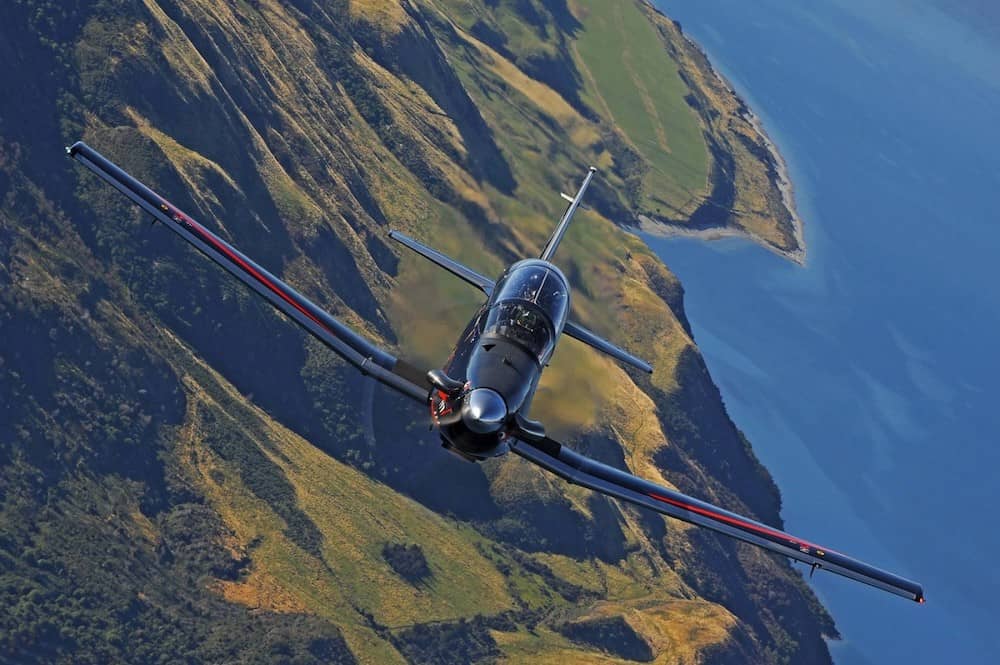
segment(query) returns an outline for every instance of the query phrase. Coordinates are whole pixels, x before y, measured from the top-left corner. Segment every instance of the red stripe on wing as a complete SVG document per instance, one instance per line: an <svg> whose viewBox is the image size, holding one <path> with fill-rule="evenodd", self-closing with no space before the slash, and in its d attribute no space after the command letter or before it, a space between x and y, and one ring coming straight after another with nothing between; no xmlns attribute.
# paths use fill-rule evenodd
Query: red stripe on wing
<svg viewBox="0 0 1000 665"><path fill-rule="evenodd" d="M753 531L789 542L799 547L806 547L822 551L829 551L824 548L815 545L792 537L785 533L767 527L719 513L681 501L653 493L647 493L650 497L662 502L714 519L728 523L735 526Z"/></svg>
<svg viewBox="0 0 1000 665"><path fill-rule="evenodd" d="M216 249L221 252L269 289L295 308L312 321L328 332L334 334L330 328L300 304L266 278L217 239L196 221L173 208L174 217L188 223L203 239L211 244Z"/></svg>

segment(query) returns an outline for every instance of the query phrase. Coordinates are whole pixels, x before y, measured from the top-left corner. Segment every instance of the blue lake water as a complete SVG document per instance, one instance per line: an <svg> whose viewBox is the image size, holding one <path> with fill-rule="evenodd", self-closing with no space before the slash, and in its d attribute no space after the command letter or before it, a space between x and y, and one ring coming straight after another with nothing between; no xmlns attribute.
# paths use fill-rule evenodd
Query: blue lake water
<svg viewBox="0 0 1000 665"><path fill-rule="evenodd" d="M1000 11L975 0L951 3L928 0L783 0L687 2L660 0L656 3L698 41L759 115L787 159L806 230L809 263L803 270L745 242L646 239L683 281L693 331L735 422L744 430L782 489L788 530L924 583L928 603L923 606L820 572L811 583L836 620L845 640L830 644L837 663L1000 663L1000 516L1000 354Z"/></svg>

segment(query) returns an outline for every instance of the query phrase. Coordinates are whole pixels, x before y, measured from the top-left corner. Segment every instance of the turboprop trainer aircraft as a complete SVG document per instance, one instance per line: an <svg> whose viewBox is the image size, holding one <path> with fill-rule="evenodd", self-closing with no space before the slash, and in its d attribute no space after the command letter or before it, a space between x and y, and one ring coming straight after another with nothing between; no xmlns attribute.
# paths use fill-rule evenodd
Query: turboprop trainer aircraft
<svg viewBox="0 0 1000 665"><path fill-rule="evenodd" d="M512 452L567 481L804 562L813 568L830 571L921 603L925 599L921 585L777 529L637 477L584 456L548 437L542 424L529 418L529 409L541 375L562 335L567 334L643 372L652 373L652 366L568 319L570 288L564 275L551 260L596 171L591 167L575 196L563 195L570 203L538 259L525 259L512 264L494 281L399 232L391 232L390 237L479 289L488 297L464 330L443 368L422 372L355 332L81 141L68 148L67 153L271 303L363 373L428 407L446 448L472 462Z"/></svg>

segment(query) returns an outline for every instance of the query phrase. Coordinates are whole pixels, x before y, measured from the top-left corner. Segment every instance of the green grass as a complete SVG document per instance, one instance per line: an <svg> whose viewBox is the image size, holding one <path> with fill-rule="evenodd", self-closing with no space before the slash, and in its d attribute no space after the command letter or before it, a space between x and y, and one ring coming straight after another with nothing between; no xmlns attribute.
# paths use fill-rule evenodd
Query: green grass
<svg viewBox="0 0 1000 665"><path fill-rule="evenodd" d="M633 0L580 0L583 29L576 42L576 50L591 76L586 77L589 101L597 108L609 115L631 144L645 158L650 168L642 182L642 202L651 212L665 206L664 215L675 209L686 209L692 199L700 197L706 190L709 158L699 119L683 98L690 92L678 72L676 63L670 58L653 25Z"/></svg>

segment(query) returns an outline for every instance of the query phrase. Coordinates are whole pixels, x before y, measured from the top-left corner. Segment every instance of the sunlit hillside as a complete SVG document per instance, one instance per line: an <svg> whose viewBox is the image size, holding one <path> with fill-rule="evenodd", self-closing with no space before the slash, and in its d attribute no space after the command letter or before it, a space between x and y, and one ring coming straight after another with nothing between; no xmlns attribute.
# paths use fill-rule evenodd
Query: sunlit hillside
<svg viewBox="0 0 1000 665"><path fill-rule="evenodd" d="M832 621L788 562L563 484L515 458L471 466L443 452L422 411L375 387L63 155L61 147L81 137L329 310L418 365L439 366L478 299L475 291L392 245L386 231L399 228L487 274L539 250L588 164L600 167L600 177L556 258L574 284L574 317L654 363L653 378L638 375L570 339L563 342L547 372L533 414L564 440L604 460L780 526L780 495L726 412L686 327L680 283L627 227L644 214L675 224L743 228L779 249L796 249L774 177L774 166L743 107L671 21L634 1L495 0L481 4L456 0L185 0L15 0L0 5L0 51L6 94L0 101L0 661L29 662L655 662L659 663L830 662L823 636L836 635Z"/></svg>

